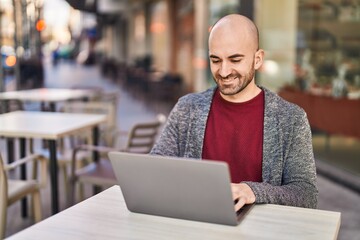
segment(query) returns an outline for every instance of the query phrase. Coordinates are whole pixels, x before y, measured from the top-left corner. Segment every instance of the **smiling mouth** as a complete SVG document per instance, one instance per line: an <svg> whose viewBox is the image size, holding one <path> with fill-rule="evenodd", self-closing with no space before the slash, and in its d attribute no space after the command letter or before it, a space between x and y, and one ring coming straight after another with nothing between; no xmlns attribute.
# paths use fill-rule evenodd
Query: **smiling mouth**
<svg viewBox="0 0 360 240"><path fill-rule="evenodd" d="M221 82L225 84L230 84L236 80L237 79L239 78L235 77L233 78L227 78L225 79L223 78L222 77Z"/></svg>

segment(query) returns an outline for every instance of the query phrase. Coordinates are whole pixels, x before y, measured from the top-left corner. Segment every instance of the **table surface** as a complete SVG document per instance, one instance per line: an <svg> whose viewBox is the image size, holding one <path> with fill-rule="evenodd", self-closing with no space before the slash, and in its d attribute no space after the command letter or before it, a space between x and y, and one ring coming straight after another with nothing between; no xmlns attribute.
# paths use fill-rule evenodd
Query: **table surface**
<svg viewBox="0 0 360 240"><path fill-rule="evenodd" d="M10 113L0 114L0 136L8 137L31 138L39 138L43 139L54 140L66 135L100 124L106 121L106 115L100 114L84 114L55 112L15 111Z"/></svg>
<svg viewBox="0 0 360 240"><path fill-rule="evenodd" d="M336 239L340 225L340 212L335 212L267 204L254 206L237 227L176 219L128 212L119 186L114 186L62 212L9 237L9 239L87 239L195 239L272 239L280 240L286 239Z"/></svg>
<svg viewBox="0 0 360 240"><path fill-rule="evenodd" d="M74 99L80 99L86 97L90 97L94 95L94 91L87 89L67 89L45 88L40 88L38 89L24 90L16 91L12 91L0 93L0 99L5 100L11 100L32 101L49 102L53 102L64 101Z"/></svg>

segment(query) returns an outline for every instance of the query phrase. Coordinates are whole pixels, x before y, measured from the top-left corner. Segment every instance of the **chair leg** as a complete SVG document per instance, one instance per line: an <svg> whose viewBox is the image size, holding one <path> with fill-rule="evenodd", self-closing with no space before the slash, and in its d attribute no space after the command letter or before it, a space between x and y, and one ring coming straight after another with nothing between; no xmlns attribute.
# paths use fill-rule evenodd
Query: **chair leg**
<svg viewBox="0 0 360 240"><path fill-rule="evenodd" d="M83 201L85 198L84 188L84 184L80 182L78 183L79 189L79 195L80 201Z"/></svg>
<svg viewBox="0 0 360 240"><path fill-rule="evenodd" d="M32 179L36 179L36 177L38 174L38 165L37 161L35 161L33 162L32 173Z"/></svg>
<svg viewBox="0 0 360 240"><path fill-rule="evenodd" d="M80 182L78 182L79 193L79 197L80 201L83 201L85 199L85 195L84 184ZM80 169L86 165L89 161L88 159L83 159L77 162L77 169Z"/></svg>
<svg viewBox="0 0 360 240"><path fill-rule="evenodd" d="M68 207L73 206L75 203L75 186L76 182L74 178L73 180L74 177L70 177L68 181L68 192L66 194L67 199L67 203Z"/></svg>
<svg viewBox="0 0 360 240"><path fill-rule="evenodd" d="M35 222L40 222L42 219L42 214L41 201L40 194L39 190L32 194L33 210L34 214L34 218Z"/></svg>
<svg viewBox="0 0 360 240"><path fill-rule="evenodd" d="M76 199L75 192L76 188L75 190L76 181L71 180L68 174L67 164L66 164L61 165L64 181L64 186L66 195L67 203L69 207L75 204ZM75 169L79 169L86 165L83 163L89 161L86 159L81 159L74 164L76 164ZM79 191L83 191L81 186ZM83 196L82 192L81 194L80 192L81 196Z"/></svg>
<svg viewBox="0 0 360 240"><path fill-rule="evenodd" d="M68 205L69 207L75 204L76 202L76 186L78 186L79 190L78 189L79 195L79 202L84 200L85 199L84 192L84 187L83 183L78 182L74 181L72 181L69 186L67 194L68 201Z"/></svg>
<svg viewBox="0 0 360 240"><path fill-rule="evenodd" d="M1 204L0 209L0 239L4 239L5 237L6 228L7 222L7 204L3 203L0 203Z"/></svg>
<svg viewBox="0 0 360 240"><path fill-rule="evenodd" d="M68 194L69 190L69 182L67 170L67 164L66 166L65 164L61 166L61 170L63 174L64 182L65 193Z"/></svg>

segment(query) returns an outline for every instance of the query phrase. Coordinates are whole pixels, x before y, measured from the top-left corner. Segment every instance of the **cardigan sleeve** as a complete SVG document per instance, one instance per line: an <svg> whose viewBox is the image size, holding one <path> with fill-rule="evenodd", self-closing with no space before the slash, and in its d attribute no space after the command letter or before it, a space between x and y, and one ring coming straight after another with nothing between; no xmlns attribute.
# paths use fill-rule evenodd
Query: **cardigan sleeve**
<svg viewBox="0 0 360 240"><path fill-rule="evenodd" d="M207 118L215 88L211 88L201 93L196 93L188 94L180 98L179 100L170 113L166 124L159 138L150 153L152 154L200 159L203 145L203 138L205 130Z"/></svg>
<svg viewBox="0 0 360 240"><path fill-rule="evenodd" d="M189 113L189 104L185 97L179 99L179 100L170 113L166 123L157 141L152 149L150 153L151 154L170 156L183 157L185 150L187 138L186 136L188 119Z"/></svg>
<svg viewBox="0 0 360 240"><path fill-rule="evenodd" d="M276 185L269 183L271 182L263 181L262 183L250 182L246 182L253 191L256 197L256 203L267 203L296 206L298 207L317 208L317 202L318 192L316 184L316 173L315 162L313 154L311 131L305 112L301 111L302 114L293 117L294 121L292 123L293 127L287 145L288 149L284 153L284 157L282 165L281 185Z"/></svg>
<svg viewBox="0 0 360 240"><path fill-rule="evenodd" d="M178 118L179 112L178 108L179 108L178 104L177 104L170 113L166 123L157 141L151 151L150 154L162 155L171 156L179 156L179 147L178 138L179 140L178 133Z"/></svg>

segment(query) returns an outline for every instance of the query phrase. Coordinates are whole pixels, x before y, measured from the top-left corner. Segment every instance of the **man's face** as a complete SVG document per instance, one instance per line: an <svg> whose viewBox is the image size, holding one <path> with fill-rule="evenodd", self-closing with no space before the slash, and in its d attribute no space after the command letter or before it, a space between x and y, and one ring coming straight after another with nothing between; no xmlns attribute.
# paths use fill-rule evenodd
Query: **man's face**
<svg viewBox="0 0 360 240"><path fill-rule="evenodd" d="M255 70L257 70L259 66L255 66L255 61L258 57L259 53L254 46L253 42L246 36L243 35L236 37L236 34L232 34L229 32L226 34L215 34L209 41L209 50L210 66L213 77L222 95L236 95L242 91L250 84L255 84L254 81Z"/></svg>
<svg viewBox="0 0 360 240"><path fill-rule="evenodd" d="M244 89L253 81L255 73L254 64L254 58L252 59L251 64L245 64L245 61L236 58L234 59L225 60L226 62L225 64L223 60L211 57L210 62L211 70L215 81L220 91L224 95L235 95L240 92Z"/></svg>

